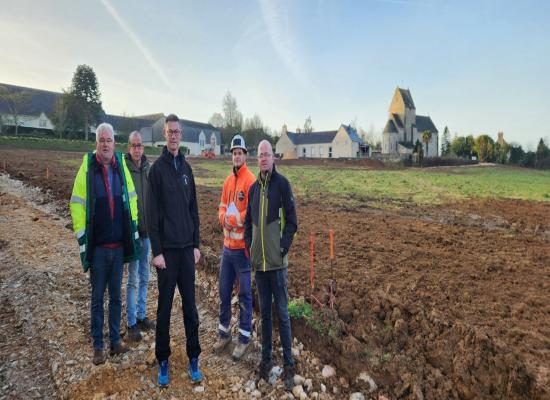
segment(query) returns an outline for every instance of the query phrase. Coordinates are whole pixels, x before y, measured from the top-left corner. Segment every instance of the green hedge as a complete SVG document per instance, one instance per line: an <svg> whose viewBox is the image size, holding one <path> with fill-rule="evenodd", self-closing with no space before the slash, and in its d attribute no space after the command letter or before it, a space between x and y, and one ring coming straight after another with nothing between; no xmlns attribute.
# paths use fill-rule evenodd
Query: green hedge
<svg viewBox="0 0 550 400"><path fill-rule="evenodd" d="M2 145L26 149L66 151L77 152L86 152L94 149L94 142L86 141L72 140L49 138L22 137L8 136L0 136L0 145ZM145 155L161 155L162 148L160 147L145 146ZM127 145L125 144L116 143L116 149L126 154L127 150ZM186 149L183 145L181 150L186 151Z"/></svg>

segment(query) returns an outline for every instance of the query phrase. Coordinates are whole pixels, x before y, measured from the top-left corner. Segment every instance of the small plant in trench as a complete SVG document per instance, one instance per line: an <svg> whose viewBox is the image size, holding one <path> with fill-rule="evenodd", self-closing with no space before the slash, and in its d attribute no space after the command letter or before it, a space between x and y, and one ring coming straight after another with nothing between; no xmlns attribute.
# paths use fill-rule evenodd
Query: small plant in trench
<svg viewBox="0 0 550 400"><path fill-rule="evenodd" d="M327 335L332 339L337 339L342 336L343 326L342 321L328 309L322 309L317 312L314 312L310 304L306 302L303 298L299 298L290 301L288 305L289 314L292 319L304 319L307 325L321 335Z"/></svg>
<svg viewBox="0 0 550 400"><path fill-rule="evenodd" d="M305 302L303 298L298 298L300 299L291 300L288 305L288 309L290 317L294 319L299 319L303 318L307 320L311 319L313 315L311 305Z"/></svg>
<svg viewBox="0 0 550 400"><path fill-rule="evenodd" d="M390 353L384 353L384 354L380 356L380 363L382 364L390 361L392 357L392 354Z"/></svg>

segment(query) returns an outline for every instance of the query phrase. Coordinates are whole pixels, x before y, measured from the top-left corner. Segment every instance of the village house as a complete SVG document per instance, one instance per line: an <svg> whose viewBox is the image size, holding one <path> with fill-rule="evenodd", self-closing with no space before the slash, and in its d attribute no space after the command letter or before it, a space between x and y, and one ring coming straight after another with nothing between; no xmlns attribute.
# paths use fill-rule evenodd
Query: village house
<svg viewBox="0 0 550 400"><path fill-rule="evenodd" d="M6 90L10 95L21 96L17 101L13 102L6 98L0 98L0 129L2 133L10 132L14 132L16 122L20 132L35 130L39 131L50 132L55 128L50 118L55 108L55 104L61 93L23 87L14 85L4 84L0 84L3 90ZM15 122L14 114L18 114Z"/></svg>
<svg viewBox="0 0 550 400"><path fill-rule="evenodd" d="M287 132L287 126L283 125L281 135L276 144L275 148L275 152L284 158L357 158L370 156L370 148L368 144L364 144L353 127L342 124L338 130L331 131L311 132L302 132L298 127L295 132Z"/></svg>
<svg viewBox="0 0 550 400"><path fill-rule="evenodd" d="M205 151L211 151L216 155L221 155L221 131L210 124L183 119L179 120L182 133L181 145L186 147L189 155L200 155ZM145 135L150 134L151 139L147 141L147 144L155 146L163 146L167 143L164 134L164 130L165 116L161 116L150 128L150 131L147 129L143 130L144 135L144 143L146 142Z"/></svg>
<svg viewBox="0 0 550 400"><path fill-rule="evenodd" d="M56 104L62 93L5 84L0 84L8 90L10 94L25 93L24 98L17 105L17 122L20 134L30 133L36 131L49 135L53 135L54 125L51 119L55 109ZM127 134L133 131L140 131L144 145L163 146L166 142L163 135L165 115L161 113L133 117L107 114L101 115L101 122L106 122L112 125L116 135ZM180 119L180 123L183 133L181 144L186 147L189 155L201 155L203 151L207 150L219 155L221 148L221 131L209 124L188 120ZM12 107L5 98L0 98L0 126L2 134L8 132L13 133L15 125ZM96 127L90 124L89 133L92 138Z"/></svg>

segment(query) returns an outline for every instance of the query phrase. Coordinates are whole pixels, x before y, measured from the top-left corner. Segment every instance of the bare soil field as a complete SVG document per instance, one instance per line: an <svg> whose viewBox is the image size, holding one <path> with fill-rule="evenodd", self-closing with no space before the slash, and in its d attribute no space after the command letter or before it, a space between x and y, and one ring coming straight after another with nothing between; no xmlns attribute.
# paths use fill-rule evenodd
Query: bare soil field
<svg viewBox="0 0 550 400"><path fill-rule="evenodd" d="M367 370L382 390L391 398L420 399L549 399L550 392L550 203L509 200L472 200L432 207L406 206L397 210L383 210L364 207L328 207L321 201L297 199L299 231L290 254L290 298L319 299L312 302L318 318L316 324L296 321L293 326L296 336L323 361L334 365L343 378L342 386L350 392L364 384L356 378L361 371ZM47 190L58 199L68 201L81 153L35 152L0 148L0 169L5 163L11 176ZM221 188L198 187L202 243L213 249L222 249L222 233L217 221L217 209ZM315 288L310 290L310 234L315 235ZM335 232L335 259L331 269L329 258L328 231L331 227ZM205 160L190 159L196 175L206 172L199 166ZM328 288L332 284L336 295L333 311L329 306ZM47 165L48 179L44 178Z"/></svg>

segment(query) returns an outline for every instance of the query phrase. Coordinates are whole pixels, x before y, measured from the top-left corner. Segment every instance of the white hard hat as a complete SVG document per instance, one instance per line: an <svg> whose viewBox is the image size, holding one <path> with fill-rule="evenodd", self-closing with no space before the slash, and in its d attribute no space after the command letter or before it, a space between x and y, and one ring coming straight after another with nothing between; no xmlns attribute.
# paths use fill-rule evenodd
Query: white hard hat
<svg viewBox="0 0 550 400"><path fill-rule="evenodd" d="M238 148L242 149L245 153L247 153L247 149L246 148L244 138L239 134L237 134L232 138L231 143L230 151L231 153L234 149Z"/></svg>

